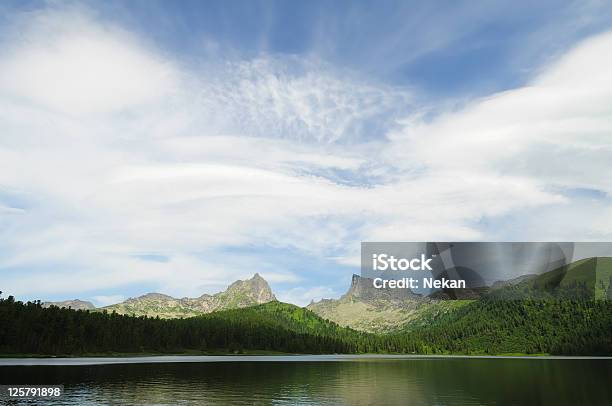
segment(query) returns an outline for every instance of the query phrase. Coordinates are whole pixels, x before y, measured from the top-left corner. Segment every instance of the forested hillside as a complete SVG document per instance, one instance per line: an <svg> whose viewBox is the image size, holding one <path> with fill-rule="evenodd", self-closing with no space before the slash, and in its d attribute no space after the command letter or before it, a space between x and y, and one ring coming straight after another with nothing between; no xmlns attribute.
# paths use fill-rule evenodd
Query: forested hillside
<svg viewBox="0 0 612 406"><path fill-rule="evenodd" d="M418 343L421 351L432 352L496 354L507 353L542 353L576 355L612 355L612 302L607 300L566 300L562 299L522 300L501 300L489 297L476 301L455 303L450 310L437 312L432 309L418 319L408 324L400 336L407 336Z"/></svg>
<svg viewBox="0 0 612 406"><path fill-rule="evenodd" d="M293 353L380 353L467 354L540 353L574 355L612 355L612 302L605 300L497 300L492 298L462 302L440 302L405 327L403 331L391 334L378 335L356 331L323 319L306 309L276 301L247 308L222 311L185 319L164 319L121 315L114 313L85 311L54 307L44 308L38 303L22 303L10 298L0 300L0 354L78 355L96 353L146 353L198 351L207 352L240 352L244 350L269 350Z"/></svg>
<svg viewBox="0 0 612 406"><path fill-rule="evenodd" d="M189 350L238 352L242 350L252 349L304 353L345 353L382 351L382 347L367 341L376 337L341 327L322 319L305 309L275 301L250 308L222 311L206 315L184 319L166 319L128 316L105 312L93 312L54 307L44 308L38 303L23 303L9 299L0 299L0 353L65 354L76 354L114 352L178 352Z"/></svg>

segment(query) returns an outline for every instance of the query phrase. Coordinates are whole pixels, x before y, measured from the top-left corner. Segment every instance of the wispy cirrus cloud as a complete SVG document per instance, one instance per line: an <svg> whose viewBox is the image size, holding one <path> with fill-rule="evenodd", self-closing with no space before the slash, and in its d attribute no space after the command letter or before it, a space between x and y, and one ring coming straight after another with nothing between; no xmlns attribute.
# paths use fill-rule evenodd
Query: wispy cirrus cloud
<svg viewBox="0 0 612 406"><path fill-rule="evenodd" d="M292 140L326 142L362 141L383 136L410 105L412 97L408 90L369 82L354 72L336 68L316 58L264 56L249 60L230 60L206 66L202 74L207 76L205 80L196 81L197 91L189 95L204 116L202 120L208 125L216 125L225 132L266 137L288 138Z"/></svg>

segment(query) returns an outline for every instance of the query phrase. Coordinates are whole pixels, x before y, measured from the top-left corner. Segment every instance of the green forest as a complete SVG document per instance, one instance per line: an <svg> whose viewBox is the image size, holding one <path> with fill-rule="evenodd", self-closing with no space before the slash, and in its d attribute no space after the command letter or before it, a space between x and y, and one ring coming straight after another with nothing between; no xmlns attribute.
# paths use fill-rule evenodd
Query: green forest
<svg viewBox="0 0 612 406"><path fill-rule="evenodd" d="M481 354L502 354L506 353L533 354L539 353L561 355L612 355L612 302L608 300L566 299L539 299L499 300L493 297L486 297L435 317L423 317L408 325L404 334L418 344L419 352Z"/></svg>
<svg viewBox="0 0 612 406"><path fill-rule="evenodd" d="M312 354L329 353L484 354L508 354L612 355L612 302L608 300L556 299L497 300L493 298L469 301L441 312L428 311L398 332L382 335L369 334L342 327L323 319L306 309L277 301L246 308L222 311L184 319L164 319L52 307L44 309L39 302L19 302L10 297L0 300L0 354L72 355L119 353L153 353L212 352L239 353L257 350Z"/></svg>

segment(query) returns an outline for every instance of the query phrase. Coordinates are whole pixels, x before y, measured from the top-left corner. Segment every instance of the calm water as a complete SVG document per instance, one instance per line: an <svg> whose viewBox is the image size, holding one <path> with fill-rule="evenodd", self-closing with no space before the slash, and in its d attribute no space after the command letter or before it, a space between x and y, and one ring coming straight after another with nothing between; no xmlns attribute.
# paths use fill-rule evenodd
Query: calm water
<svg viewBox="0 0 612 406"><path fill-rule="evenodd" d="M46 404L90 405L97 404L173 405L196 404L280 404L351 405L481 405L612 405L612 359L535 359L343 357L297 356L293 357L213 357L202 359L190 359L165 357L162 363L130 359L131 363L110 363L93 365L91 360L48 360L44 362L64 365L6 366L13 361L0 359L0 384L65 384L64 399ZM98 359L93 362L125 362L121 359Z"/></svg>

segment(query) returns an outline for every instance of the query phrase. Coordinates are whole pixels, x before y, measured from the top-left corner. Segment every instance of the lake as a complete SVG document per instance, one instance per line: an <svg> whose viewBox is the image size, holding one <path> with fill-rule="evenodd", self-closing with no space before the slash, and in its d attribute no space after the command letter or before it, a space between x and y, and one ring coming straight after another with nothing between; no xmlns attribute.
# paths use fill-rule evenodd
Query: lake
<svg viewBox="0 0 612 406"><path fill-rule="evenodd" d="M346 405L543 405L612 405L612 359L582 358L524 358L385 356L331 356L238 356L115 358L25 359L18 360L0 359L0 384L65 384L65 393L62 399L39 404L86 405L105 404L166 405L210 404Z"/></svg>

